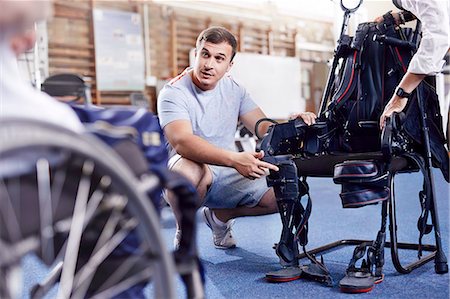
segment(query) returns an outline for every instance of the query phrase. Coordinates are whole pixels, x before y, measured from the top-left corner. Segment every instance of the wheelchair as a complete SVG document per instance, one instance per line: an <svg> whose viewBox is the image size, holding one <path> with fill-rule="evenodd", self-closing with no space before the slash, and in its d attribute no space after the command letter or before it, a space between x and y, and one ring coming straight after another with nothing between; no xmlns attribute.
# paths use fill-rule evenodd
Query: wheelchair
<svg viewBox="0 0 450 299"><path fill-rule="evenodd" d="M448 273L448 264L442 245L432 167L437 166L441 169L445 179L449 181L448 154L443 145L445 143L433 77L428 77L417 87L403 115L394 115L388 119L385 129L380 133L378 120L385 105L406 71L407 65L417 47L420 33L420 21L413 32L410 28L397 28L391 14L387 12L382 23L360 23L354 38L344 34L350 14L358 8L362 1L354 8L346 8L341 0L341 5L344 11L344 21L316 123L309 127L299 119L272 125L266 135L261 137L257 149L265 152L264 160L280 167L278 173L272 171L267 178L268 185L274 188L282 223L281 239L274 247L283 269L266 273L266 280L273 282L286 282L302 277L320 281L332 287L334 283L330 273L322 260L316 259L316 255L348 245L356 245L345 276L339 283L341 291L351 293L369 292L378 283L383 280L384 252L385 247L390 247L392 260L395 268L399 273L406 274L434 259L436 274ZM340 196L344 208L360 208L370 204L381 204L381 225L375 240L344 239L307 251L309 217L313 208L306 177L332 177L335 183L342 185ZM423 179L423 189L418 196L422 212L418 220L419 244L399 243L397 234L396 205L394 180L399 173L421 172ZM406 265L400 261L399 249L418 250L417 260ZM422 244L422 237L434 231L434 244ZM312 262L308 265L301 265L299 261L307 257ZM386 240L387 221L388 215L390 241ZM274 120L264 119L257 123L255 133L260 122ZM303 247L303 253L299 254L299 247ZM423 251L429 251L427 255L423 257Z"/></svg>
<svg viewBox="0 0 450 299"><path fill-rule="evenodd" d="M161 188L161 179L151 172L138 177L117 153L93 136L86 134L77 134L66 129L42 122L18 119L2 119L0 125L0 298L17 298L23 294L17 275L22 272L22 259L29 254L36 254L49 269L46 278L29 290L31 298L53 297L58 298L119 298L124 291L146 287L146 296L153 298L177 298L175 283L178 271L186 284L189 299L204 297L194 244L182 239L181 249L172 256L167 249L161 236L158 212L146 195Z"/></svg>

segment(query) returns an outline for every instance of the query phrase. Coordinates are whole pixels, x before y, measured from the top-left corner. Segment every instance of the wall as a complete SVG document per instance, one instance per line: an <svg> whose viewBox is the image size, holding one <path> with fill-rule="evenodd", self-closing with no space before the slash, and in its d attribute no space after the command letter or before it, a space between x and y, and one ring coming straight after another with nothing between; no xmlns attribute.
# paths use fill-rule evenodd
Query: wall
<svg viewBox="0 0 450 299"><path fill-rule="evenodd" d="M99 92L96 87L95 50L92 26L92 8L116 9L141 13L143 22L147 24L145 39L149 47L146 52L146 77L148 85L144 92L149 97L151 110L155 110L156 94L156 82L174 77L189 65L189 51L195 44L195 40L200 31L209 26L214 25L224 26L238 37L240 52L292 57L302 60L323 62L330 58L334 44L331 21L325 20L308 20L308 26L291 16L281 17L272 12L262 15L260 11L248 8L245 13L246 17L242 17L243 13L237 9L231 11L225 4L215 4L211 7L203 5L196 5L197 2L163 1L136 1L56 0L54 6L55 17L48 24L49 74L68 72L80 74L90 83L94 103L107 105L114 104L130 104L129 91ZM299 50L302 44L314 45L312 48ZM325 48L318 50L318 45Z"/></svg>
<svg viewBox="0 0 450 299"><path fill-rule="evenodd" d="M292 113L305 110L305 101L301 96L301 69L300 60L294 57L288 57L264 55L249 53L237 53L231 72L232 76L238 83L243 85L255 101L269 118L282 120L288 118Z"/></svg>

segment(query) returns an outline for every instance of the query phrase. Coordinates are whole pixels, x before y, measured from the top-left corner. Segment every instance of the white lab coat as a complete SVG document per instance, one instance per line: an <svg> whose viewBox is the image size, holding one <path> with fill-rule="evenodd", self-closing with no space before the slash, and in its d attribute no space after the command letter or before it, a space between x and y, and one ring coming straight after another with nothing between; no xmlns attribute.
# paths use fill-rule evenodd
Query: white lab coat
<svg viewBox="0 0 450 299"><path fill-rule="evenodd" d="M419 74L434 75L438 73L442 70L444 63L443 59L450 46L450 22L449 17L450 5L448 0L401 0L401 6L406 10L414 14L422 22L422 39L418 50L409 64L408 71L415 74Z"/></svg>
<svg viewBox="0 0 450 299"><path fill-rule="evenodd" d="M11 118L21 118L39 120L62 126L74 131L79 132L83 132L83 126L74 112L66 104L58 102L57 100L35 89L21 78L17 64L17 61L6 36L0 36L0 119Z"/></svg>

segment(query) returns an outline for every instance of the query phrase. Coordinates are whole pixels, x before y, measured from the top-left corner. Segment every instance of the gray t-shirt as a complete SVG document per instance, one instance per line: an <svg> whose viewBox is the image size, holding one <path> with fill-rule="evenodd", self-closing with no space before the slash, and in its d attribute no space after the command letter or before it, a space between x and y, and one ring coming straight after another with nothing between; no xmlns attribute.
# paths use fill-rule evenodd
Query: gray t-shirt
<svg viewBox="0 0 450 299"><path fill-rule="evenodd" d="M162 129L168 124L176 120L190 120L194 134L204 139L217 147L235 151L234 138L239 117L257 108L258 107L244 88L237 83L228 75L224 76L213 90L204 91L198 88L192 81L192 68L188 68L181 74L165 85L158 97L158 114ZM169 147L171 157L176 153Z"/></svg>

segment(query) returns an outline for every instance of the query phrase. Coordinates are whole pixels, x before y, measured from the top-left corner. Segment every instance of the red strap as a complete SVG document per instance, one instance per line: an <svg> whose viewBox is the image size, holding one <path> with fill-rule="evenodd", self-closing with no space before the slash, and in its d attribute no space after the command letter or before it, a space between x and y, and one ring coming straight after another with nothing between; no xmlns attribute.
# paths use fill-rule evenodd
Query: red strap
<svg viewBox="0 0 450 299"><path fill-rule="evenodd" d="M339 103L347 93L349 91L350 87L352 84L354 76L355 67L355 63L354 63L352 67L351 78L350 76L350 81L343 94L338 98L336 102ZM353 61L355 62L356 60L357 51L355 49L353 57Z"/></svg>

